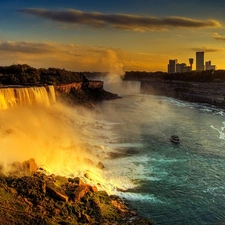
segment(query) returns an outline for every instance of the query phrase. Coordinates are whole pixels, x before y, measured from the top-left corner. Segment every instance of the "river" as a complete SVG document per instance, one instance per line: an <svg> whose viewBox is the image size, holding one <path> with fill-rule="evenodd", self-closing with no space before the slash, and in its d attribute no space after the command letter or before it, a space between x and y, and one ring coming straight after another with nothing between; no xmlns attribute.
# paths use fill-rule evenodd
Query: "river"
<svg viewBox="0 0 225 225"><path fill-rule="evenodd" d="M171 98L160 96L138 94L128 95L128 94L119 99L111 101L106 101L97 105L99 123L101 123L101 128L102 135L98 142L104 151L105 157L101 160L105 166L105 177L111 182L115 182L124 191L118 190L117 194L124 198L137 213L152 220L155 224L159 225L163 224L172 225L176 224L183 225L213 225L225 220L225 188L224 184L225 176L225 111L208 105L184 102ZM180 144L175 144L170 141L170 135L175 134L180 137Z"/></svg>

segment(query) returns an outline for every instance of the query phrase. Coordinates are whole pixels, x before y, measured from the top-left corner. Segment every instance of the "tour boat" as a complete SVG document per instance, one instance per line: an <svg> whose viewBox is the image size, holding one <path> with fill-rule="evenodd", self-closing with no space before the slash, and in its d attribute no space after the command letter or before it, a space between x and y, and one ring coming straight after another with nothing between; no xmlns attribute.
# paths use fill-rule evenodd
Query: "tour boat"
<svg viewBox="0 0 225 225"><path fill-rule="evenodd" d="M180 140L178 136L176 135L171 135L171 136L170 140L175 143L180 143Z"/></svg>

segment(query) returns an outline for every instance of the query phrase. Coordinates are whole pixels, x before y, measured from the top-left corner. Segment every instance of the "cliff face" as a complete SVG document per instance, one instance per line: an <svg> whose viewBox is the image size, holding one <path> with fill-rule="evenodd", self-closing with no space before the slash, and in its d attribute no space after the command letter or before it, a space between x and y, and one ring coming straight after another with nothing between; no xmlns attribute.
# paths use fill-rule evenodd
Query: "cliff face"
<svg viewBox="0 0 225 225"><path fill-rule="evenodd" d="M54 86L55 90L57 94L62 93L69 93L73 87L74 88L77 90L86 89L103 89L103 81L90 81L86 83L82 82L75 82L70 84L66 84L62 85Z"/></svg>
<svg viewBox="0 0 225 225"><path fill-rule="evenodd" d="M89 83L88 87L92 89L103 89L104 82L102 81L89 81Z"/></svg>
<svg viewBox="0 0 225 225"><path fill-rule="evenodd" d="M142 81L141 84L141 91L144 93L167 96L176 98L188 101L206 103L218 106L225 108L225 83L221 82L209 82L205 83L197 82L190 82L178 81L174 80L168 81L157 79L153 79L149 81Z"/></svg>
<svg viewBox="0 0 225 225"><path fill-rule="evenodd" d="M63 85L54 86L55 90L55 91L57 94L62 93L69 93L72 88L74 88L78 90L80 90L82 86L82 82L77 82L75 83Z"/></svg>
<svg viewBox="0 0 225 225"><path fill-rule="evenodd" d="M101 101L106 100L111 100L119 98L120 97L116 94L115 94L108 92L103 89L104 82L102 81L90 81L86 82L78 82L70 84L62 85L58 86L54 86L56 95L70 104L81 105L86 106L89 108L93 108L94 104Z"/></svg>

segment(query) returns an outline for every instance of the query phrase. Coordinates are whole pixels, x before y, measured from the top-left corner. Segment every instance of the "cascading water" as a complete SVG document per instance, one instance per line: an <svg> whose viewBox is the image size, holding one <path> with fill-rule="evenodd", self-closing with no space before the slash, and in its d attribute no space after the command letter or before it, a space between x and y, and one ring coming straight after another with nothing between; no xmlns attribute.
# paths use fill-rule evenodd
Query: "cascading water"
<svg viewBox="0 0 225 225"><path fill-rule="evenodd" d="M26 105L39 104L47 106L56 101L54 87L52 86L47 86L46 88L44 87L8 87L0 88L0 109L8 109L8 108L20 105Z"/></svg>
<svg viewBox="0 0 225 225"><path fill-rule="evenodd" d="M140 93L140 89L141 83L140 81L123 81L122 84L123 89L124 87L124 92L127 94L136 94Z"/></svg>
<svg viewBox="0 0 225 225"><path fill-rule="evenodd" d="M126 95L139 94L140 92L141 82L139 81L124 81L119 77L115 77L114 79L110 80L107 79L107 76L104 80L104 89L108 91L113 93L117 93L119 95Z"/></svg>
<svg viewBox="0 0 225 225"><path fill-rule="evenodd" d="M46 87L46 91L47 90L50 102L51 103L55 103L56 101L55 90L53 85L50 85Z"/></svg>

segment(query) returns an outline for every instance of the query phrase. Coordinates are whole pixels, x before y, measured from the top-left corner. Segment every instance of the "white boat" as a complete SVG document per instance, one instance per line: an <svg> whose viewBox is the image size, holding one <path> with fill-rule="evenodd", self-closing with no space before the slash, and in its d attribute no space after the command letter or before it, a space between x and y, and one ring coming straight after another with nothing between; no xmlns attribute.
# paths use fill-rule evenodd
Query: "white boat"
<svg viewBox="0 0 225 225"><path fill-rule="evenodd" d="M178 136L176 135L171 135L171 136L170 140L175 143L177 144L180 143L180 140Z"/></svg>

